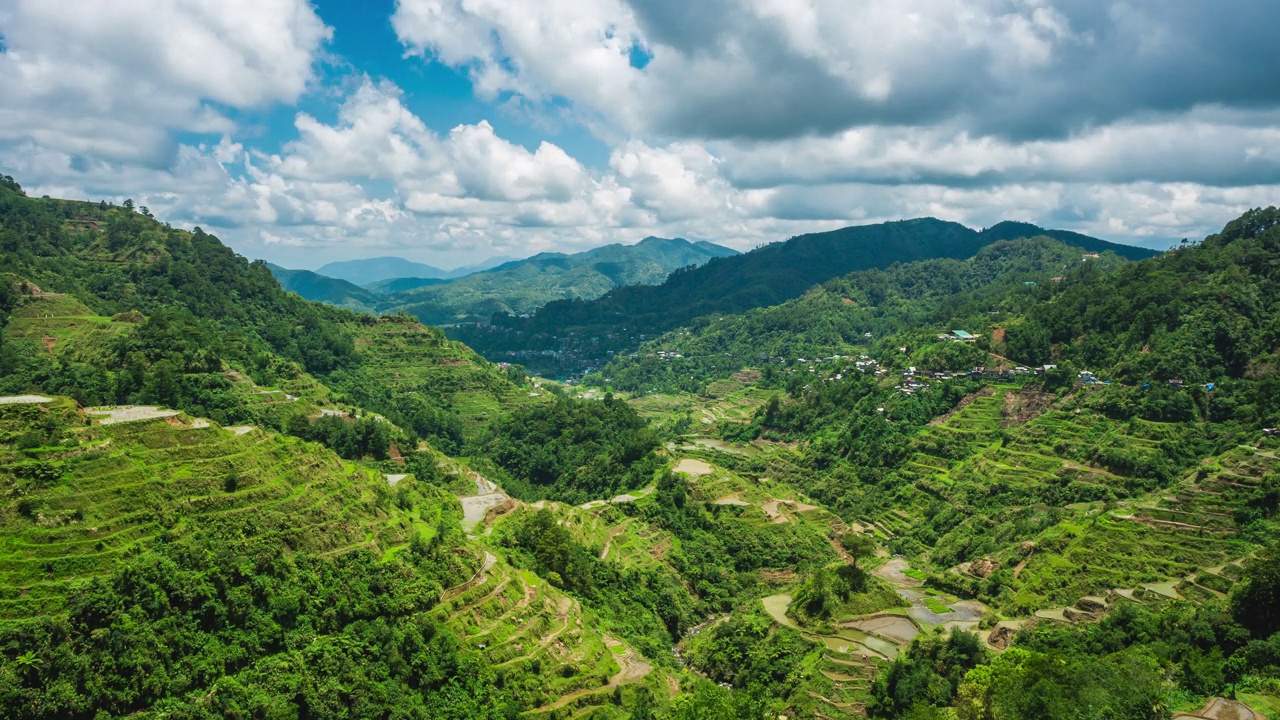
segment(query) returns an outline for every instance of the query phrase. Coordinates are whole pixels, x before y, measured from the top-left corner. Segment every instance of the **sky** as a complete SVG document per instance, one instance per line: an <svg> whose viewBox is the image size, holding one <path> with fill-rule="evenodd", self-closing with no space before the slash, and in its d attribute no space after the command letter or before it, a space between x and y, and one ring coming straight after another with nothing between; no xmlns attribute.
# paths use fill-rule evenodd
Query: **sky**
<svg viewBox="0 0 1280 720"><path fill-rule="evenodd" d="M743 250L803 233L929 215L979 228L1010 218L1155 248L1210 233L1251 207L1280 204L1280 43L1273 42L1280 4L1253 0L894 0L321 0L0 0L0 172L14 176L30 194L121 201L128 197L177 227L202 227L247 256L311 270L331 260L394 255L445 267L551 250L571 252L652 235L707 240Z"/></svg>

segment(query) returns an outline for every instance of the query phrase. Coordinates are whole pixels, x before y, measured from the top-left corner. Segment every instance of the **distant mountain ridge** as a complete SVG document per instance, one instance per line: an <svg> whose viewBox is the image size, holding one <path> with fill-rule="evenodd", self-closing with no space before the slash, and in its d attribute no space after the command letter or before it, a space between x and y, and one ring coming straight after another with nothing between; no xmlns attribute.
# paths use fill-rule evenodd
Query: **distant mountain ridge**
<svg viewBox="0 0 1280 720"><path fill-rule="evenodd" d="M362 287L381 282L403 278L419 278L448 280L487 270L517 260L509 256L500 256L489 258L479 263L448 270L394 256L329 262L314 272L320 275L346 281Z"/></svg>
<svg viewBox="0 0 1280 720"><path fill-rule="evenodd" d="M738 254L734 250L708 242L648 237L632 245L612 244L573 254L546 252L448 282L406 290L387 297L378 307L384 311L404 311L429 324L449 324L464 320L486 319L496 313L527 314L552 301L567 299L590 300L618 287L652 285L662 282L675 270Z"/></svg>
<svg viewBox="0 0 1280 720"><path fill-rule="evenodd" d="M576 336L591 346L594 356L582 355L577 364L597 366L607 352L635 348L643 339L684 325L694 318L714 314L740 313L753 308L780 304L821 283L854 271L888 267L895 263L937 258L967 259L992 242L1022 237L1048 236L1092 252L1112 251L1128 259L1141 259L1159 254L1151 250L1117 244L1071 232L1045 229L1026 223L1004 222L982 231L932 217L844 228L798 236L736 256L711 260L701 267L675 272L661 285L619 287L593 300L565 300L548 303L529 318L494 316L494 328L460 329L450 332L490 358L509 358L512 351L526 353L560 349L565 336Z"/></svg>
<svg viewBox="0 0 1280 720"><path fill-rule="evenodd" d="M361 286L384 280L406 277L449 278L449 271L433 266L407 260L403 258L388 256L326 263L314 272L320 275L342 280Z"/></svg>
<svg viewBox="0 0 1280 720"><path fill-rule="evenodd" d="M371 312L378 301L377 295L348 281L330 277L306 270L287 269L270 263L266 263L268 269L285 290L296 293L306 299L360 312Z"/></svg>

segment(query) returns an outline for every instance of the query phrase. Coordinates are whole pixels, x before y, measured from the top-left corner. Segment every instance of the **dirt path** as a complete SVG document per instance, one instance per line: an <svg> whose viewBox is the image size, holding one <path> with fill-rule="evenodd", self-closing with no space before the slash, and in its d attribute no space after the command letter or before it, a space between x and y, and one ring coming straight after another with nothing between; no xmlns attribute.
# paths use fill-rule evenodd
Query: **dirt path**
<svg viewBox="0 0 1280 720"><path fill-rule="evenodd" d="M628 524L630 523L630 518L628 518L615 529L609 533L605 544L600 556L601 560L607 559L608 554L611 546L612 540L616 537L624 533Z"/></svg>
<svg viewBox="0 0 1280 720"><path fill-rule="evenodd" d="M1188 720L1196 719L1211 720L1265 720L1262 715L1243 703L1238 701L1215 697L1208 700L1205 705L1194 714L1190 713L1178 713L1173 716L1173 720L1183 719Z"/></svg>
<svg viewBox="0 0 1280 720"><path fill-rule="evenodd" d="M455 597L465 591L480 584L486 582L488 578L487 573L497 561L497 557L485 550L484 556L484 560L480 569L471 579L459 585L449 589L444 592L441 597L442 601Z"/></svg>
<svg viewBox="0 0 1280 720"><path fill-rule="evenodd" d="M621 670L611 677L606 684L593 688L580 690L561 697L551 704L540 707L531 712L546 712L560 708L582 697L608 692L622 684L638 682L648 675L653 667L634 650L607 635L602 635L606 645L612 654L612 647L626 647L626 653L613 655Z"/></svg>

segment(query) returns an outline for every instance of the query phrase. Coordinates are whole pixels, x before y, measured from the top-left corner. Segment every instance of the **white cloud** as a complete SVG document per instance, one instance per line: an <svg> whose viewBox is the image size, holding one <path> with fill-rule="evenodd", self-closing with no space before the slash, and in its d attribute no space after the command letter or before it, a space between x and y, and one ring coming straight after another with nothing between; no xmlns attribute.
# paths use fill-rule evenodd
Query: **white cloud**
<svg viewBox="0 0 1280 720"><path fill-rule="evenodd" d="M1280 114L1273 114L1270 123L1260 125L1258 115L1208 110L1193 112L1178 118L1119 123L1085 131L1066 138L1015 142L991 136L974 136L953 127L860 126L831 136L753 143L717 143L732 181L752 187L793 183L818 184L854 181L893 184L942 182L963 185L989 185L1028 181L1123 182L1150 181L1242 185L1280 181Z"/></svg>
<svg viewBox="0 0 1280 720"><path fill-rule="evenodd" d="M331 33L305 0L128 0L79 3L75 13L38 0L0 0L0 98L0 164L39 194L137 199L166 220L216 229L242 251L308 267L336 257L392 251L447 264L486 255L576 250L651 234L711 239L744 248L803 232L928 214L979 226L1010 218L1080 230L1120 241L1204 235L1248 207L1280 198L1280 80L1266 70L1280 60L1277 44L1259 41L1280 13L1257 4L1210 12L1187 0L1141 0L1111 7L1054 0L923 0L850 4L841 0L542 0L399 0L392 24L407 51L463 69L492 106L548 111L593 130L611 149L604 167L588 167L556 143L513 143L482 118L448 129L429 126L391 82L355 77L331 106L294 113L294 136L266 153L234 119L244 110L297 102L315 82L314 68ZM205 141L176 142L177 131L203 134Z"/></svg>
<svg viewBox="0 0 1280 720"><path fill-rule="evenodd" d="M536 102L561 97L587 118L601 118L625 136L659 135L675 138L767 140L833 133L868 125L923 127L944 123L975 136L992 135L1012 140L1051 139L1146 115L1175 115L1202 106L1251 107L1280 104L1280 83L1265 69L1280 62L1280 48L1268 35L1280 15L1274 4L1227 0L1213 8L1197 0L1137 0L1120 4L1074 3L1063 0L901 0L887 4L841 0L552 0L522 3L499 0L399 0L392 24L408 51L469 71L485 97L514 93ZM648 64L630 62L637 48L643 49Z"/></svg>
<svg viewBox="0 0 1280 720"><path fill-rule="evenodd" d="M296 100L313 78L312 64L331 33L305 0L93 0L69 5L45 0L7 0L0 9L0 27L6 50L0 57L0 142L33 142L43 148L101 158L161 164L172 160L174 130L208 133L229 132L235 126L219 107L250 108Z"/></svg>

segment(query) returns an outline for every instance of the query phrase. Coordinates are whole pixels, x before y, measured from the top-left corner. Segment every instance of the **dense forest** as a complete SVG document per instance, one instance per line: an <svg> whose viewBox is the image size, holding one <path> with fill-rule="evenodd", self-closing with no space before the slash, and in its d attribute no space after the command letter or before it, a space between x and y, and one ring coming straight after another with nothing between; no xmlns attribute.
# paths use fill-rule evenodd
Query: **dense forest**
<svg viewBox="0 0 1280 720"><path fill-rule="evenodd" d="M493 359L511 351L561 350L565 336L578 338L577 351L604 362L607 351L631 351L644 339L671 330L706 315L742 313L753 308L772 306L800 295L816 284L856 271L935 258L966 259L993 242L1045 234L1091 252L1112 251L1134 259L1151 256L1151 251L1109 243L1074 233L1042 229L1019 223L1002 223L980 232L952 223L928 218L855 227L795 237L783 242L770 244L739 256L715 259L703 266L673 273L662 285L621 287L591 301L563 301L548 303L530 318L494 315L489 326L463 326L450 333Z"/></svg>
<svg viewBox="0 0 1280 720"><path fill-rule="evenodd" d="M986 353L979 344L937 343L934 336L960 328L989 328L999 319L1020 317L1027 309L1050 301L1079 278L1105 276L1122 261L1110 253L1090 262L1081 262L1081 250L1046 237L995 242L965 260L941 259L896 264L883 270L859 271L828 282L791 301L737 315L710 315L644 344L634 353L618 357L584 382L630 391L678 388L698 392L708 381L727 377L743 367L757 365L763 360L793 362L799 359L868 352L879 358L904 345L913 351L898 364L933 370L966 368L986 363Z"/></svg>
<svg viewBox="0 0 1280 720"><path fill-rule="evenodd" d="M170 228L137 206L29 198L7 177L0 185L0 708L4 718L499 718L681 720L799 717L900 720L1148 720L1280 711L1280 463L1276 306L1280 210L1254 210L1208 238L1153 258L1078 236L1007 223L980 233L927 220L797 240L763 254L779 269L778 295L743 293L708 317L696 303L632 357L618 357L585 385L565 385L487 360L405 313L374 317L305 301L207 233ZM879 248L836 277L820 276L818 257L836 244ZM676 274L668 285L689 283L756 262L732 258Z"/></svg>
<svg viewBox="0 0 1280 720"><path fill-rule="evenodd" d="M71 396L85 405L159 403L228 424L249 422L332 444L354 459L353 443L378 445L374 455L386 457L392 444L413 448L421 437L455 450L462 439L462 426L455 409L441 393L391 392L377 367L356 351L356 343L383 323L417 323L404 315L378 319L303 300L282 288L263 262L250 263L198 228L190 232L159 223L141 208L71 201L27 198L13 182L0 193L0 326L34 313L65 317L66 340L45 333L44 344L0 339L0 391L36 391ZM307 385L318 388L323 402L358 406L386 417L395 425L356 440L347 428L305 428L309 406L258 405L237 388L237 373L260 387ZM446 341L441 333L428 330L438 348L482 369L499 394L516 391L508 376L469 351ZM90 337L76 330L77 322L94 324L94 318L111 321Z"/></svg>

